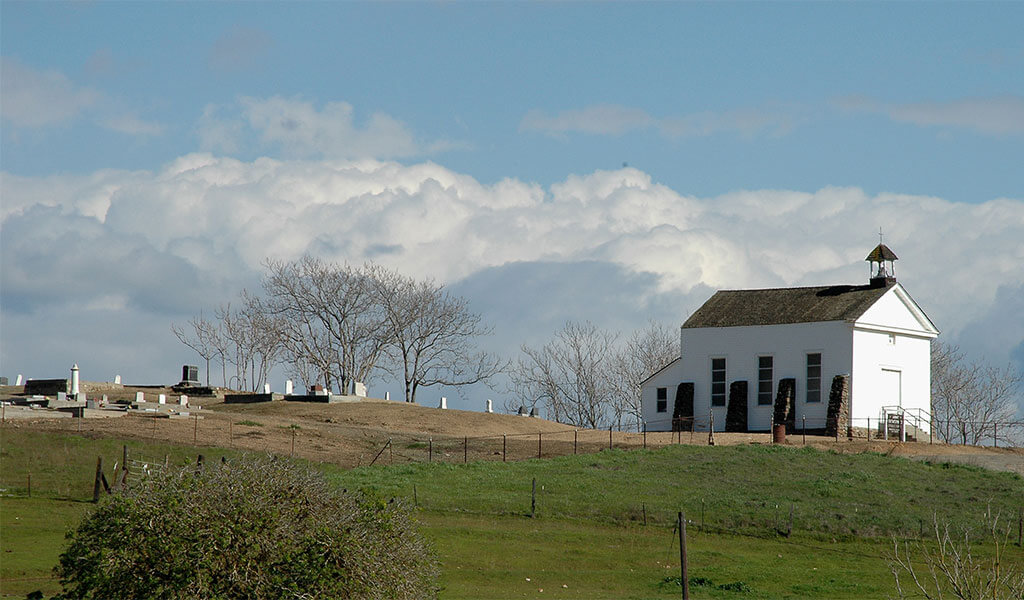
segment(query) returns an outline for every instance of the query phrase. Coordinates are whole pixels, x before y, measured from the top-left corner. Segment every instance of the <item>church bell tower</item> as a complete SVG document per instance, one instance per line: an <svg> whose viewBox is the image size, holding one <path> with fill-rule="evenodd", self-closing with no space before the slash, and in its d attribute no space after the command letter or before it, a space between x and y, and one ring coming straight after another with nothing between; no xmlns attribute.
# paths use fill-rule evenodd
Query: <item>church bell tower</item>
<svg viewBox="0 0 1024 600"><path fill-rule="evenodd" d="M871 263L869 283L873 287L884 287L896 283L894 268L894 263L898 258L893 251L883 243L879 243L869 254L865 260Z"/></svg>

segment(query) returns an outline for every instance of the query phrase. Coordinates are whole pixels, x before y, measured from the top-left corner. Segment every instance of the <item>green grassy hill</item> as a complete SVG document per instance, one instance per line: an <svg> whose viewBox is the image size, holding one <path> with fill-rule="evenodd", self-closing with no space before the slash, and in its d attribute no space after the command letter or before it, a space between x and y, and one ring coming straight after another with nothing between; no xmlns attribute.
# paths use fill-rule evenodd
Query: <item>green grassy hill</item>
<svg viewBox="0 0 1024 600"><path fill-rule="evenodd" d="M875 454L845 455L779 446L671 447L658 450L615 451L513 463L417 464L343 470L332 465L317 465L340 487L364 489L418 503L422 527L437 549L443 565L443 598L678 598L678 545L671 529L678 509L685 511L690 521L689 561L695 598L859 598L892 596L893 588L885 557L894 536L915 538L934 518L964 525L976 524L987 509L1015 518L1024 500L1024 477L949 464L927 464ZM63 545L63 532L89 509L97 455L103 457L107 474L121 457L121 441L7 429L0 440L0 596L21 598L37 588L50 595L59 588L49 573ZM231 450L128 442L130 458L154 464L194 462L199 452L209 461L235 455ZM536 513L531 519L531 480L537 480ZM1024 563L1024 552L1014 546L1005 559ZM26 497L29 473L32 478L32 498Z"/></svg>

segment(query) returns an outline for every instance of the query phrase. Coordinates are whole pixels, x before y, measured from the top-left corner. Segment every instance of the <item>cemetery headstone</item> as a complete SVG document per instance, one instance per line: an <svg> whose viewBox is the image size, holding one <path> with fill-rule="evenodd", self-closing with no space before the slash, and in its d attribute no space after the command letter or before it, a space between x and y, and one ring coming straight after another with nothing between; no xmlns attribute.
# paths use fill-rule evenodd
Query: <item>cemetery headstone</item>
<svg viewBox="0 0 1024 600"><path fill-rule="evenodd" d="M140 391L137 391L135 397L135 401L138 403L144 403L145 401L145 397L144 392Z"/></svg>
<svg viewBox="0 0 1024 600"><path fill-rule="evenodd" d="M121 378L122 377L118 374L116 374L114 380L114 384L120 385L122 383Z"/></svg>
<svg viewBox="0 0 1024 600"><path fill-rule="evenodd" d="M367 393L366 385L362 382L357 381L354 385L355 396L360 397L366 397Z"/></svg>
<svg viewBox="0 0 1024 600"><path fill-rule="evenodd" d="M441 397L440 401L439 408L443 409L447 409L447 401L446 397Z"/></svg>
<svg viewBox="0 0 1024 600"><path fill-rule="evenodd" d="M159 394L158 397L158 404L166 404L166 395L164 394Z"/></svg>
<svg viewBox="0 0 1024 600"><path fill-rule="evenodd" d="M493 407L492 400L487 398L486 403L486 412L489 413L493 413Z"/></svg>
<svg viewBox="0 0 1024 600"><path fill-rule="evenodd" d="M289 379L285 381L285 394L288 395L292 395L293 393L293 381Z"/></svg>
<svg viewBox="0 0 1024 600"><path fill-rule="evenodd" d="M182 406L186 406L187 408L189 401L189 397L186 395L181 395L179 399L179 405Z"/></svg>
<svg viewBox="0 0 1024 600"><path fill-rule="evenodd" d="M23 378L22 374L18 374L16 378L15 386L19 386L23 384Z"/></svg>
<svg viewBox="0 0 1024 600"><path fill-rule="evenodd" d="M67 399L67 394L64 392L57 392L56 397L58 401L66 401Z"/></svg>
<svg viewBox="0 0 1024 600"><path fill-rule="evenodd" d="M269 383L265 383L264 385L263 392L265 394L270 394L271 392L271 387Z"/></svg>

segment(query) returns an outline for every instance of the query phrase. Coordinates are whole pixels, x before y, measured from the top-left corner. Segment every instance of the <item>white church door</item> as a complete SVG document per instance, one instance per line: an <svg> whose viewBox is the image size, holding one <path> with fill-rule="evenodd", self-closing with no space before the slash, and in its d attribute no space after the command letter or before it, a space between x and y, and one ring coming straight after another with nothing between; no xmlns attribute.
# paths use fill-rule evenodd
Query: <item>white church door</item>
<svg viewBox="0 0 1024 600"><path fill-rule="evenodd" d="M902 374L900 370L884 369L881 370L881 390L882 406L895 406L902 407L901 384Z"/></svg>

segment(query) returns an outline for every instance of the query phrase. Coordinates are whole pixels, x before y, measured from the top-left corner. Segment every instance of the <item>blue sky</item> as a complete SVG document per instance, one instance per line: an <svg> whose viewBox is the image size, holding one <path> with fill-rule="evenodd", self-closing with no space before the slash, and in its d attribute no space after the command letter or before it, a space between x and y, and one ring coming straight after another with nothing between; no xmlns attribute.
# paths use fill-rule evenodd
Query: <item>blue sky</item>
<svg viewBox="0 0 1024 600"><path fill-rule="evenodd" d="M76 360L42 341L26 349L12 341L22 333L86 319L102 332L110 319L136 323L131 333L109 334L109 357L95 367L106 372L131 361L141 378L158 376L145 362L181 362L180 348L141 356L131 350L144 336L168 336L166 327L258 280L260 253L286 259L318 248L328 259L360 262L387 241L404 249L384 259L394 268L428 274L474 293L474 304L510 329L494 344L514 355L519 335L541 340L553 323L582 314L624 330L653 318L679 322L716 287L819 283L858 278L879 226L888 231L910 290L949 337L989 361L1024 365L1024 318L1001 322L1011 307L1024 306L1024 35L1024 3L229 3L141 2L49 3L4 1L0 8L3 215L1 372L53 370L44 362ZM141 256L204 289L204 294L152 291L163 283L143 272L91 292L98 273ZM514 287L569 285L558 269L572 271L575 288L559 290L560 303L505 319ZM527 197L541 203L517 216L518 236L481 235L487 212L528 205ZM322 210L390 192L380 214L340 211L326 227ZM634 298L572 304L573 289L607 294L609 282L632 286ZM58 301L42 280L79 289L79 302ZM411 240L409 219L453 238ZM270 235L276 223L286 237L249 248L248 236ZM948 289L987 278L967 299ZM187 217L194 224L226 220L218 231L173 220ZM519 283L481 285L512 272ZM60 251L78 247L74 269ZM360 177L339 176L344 166L360 171Z"/></svg>

